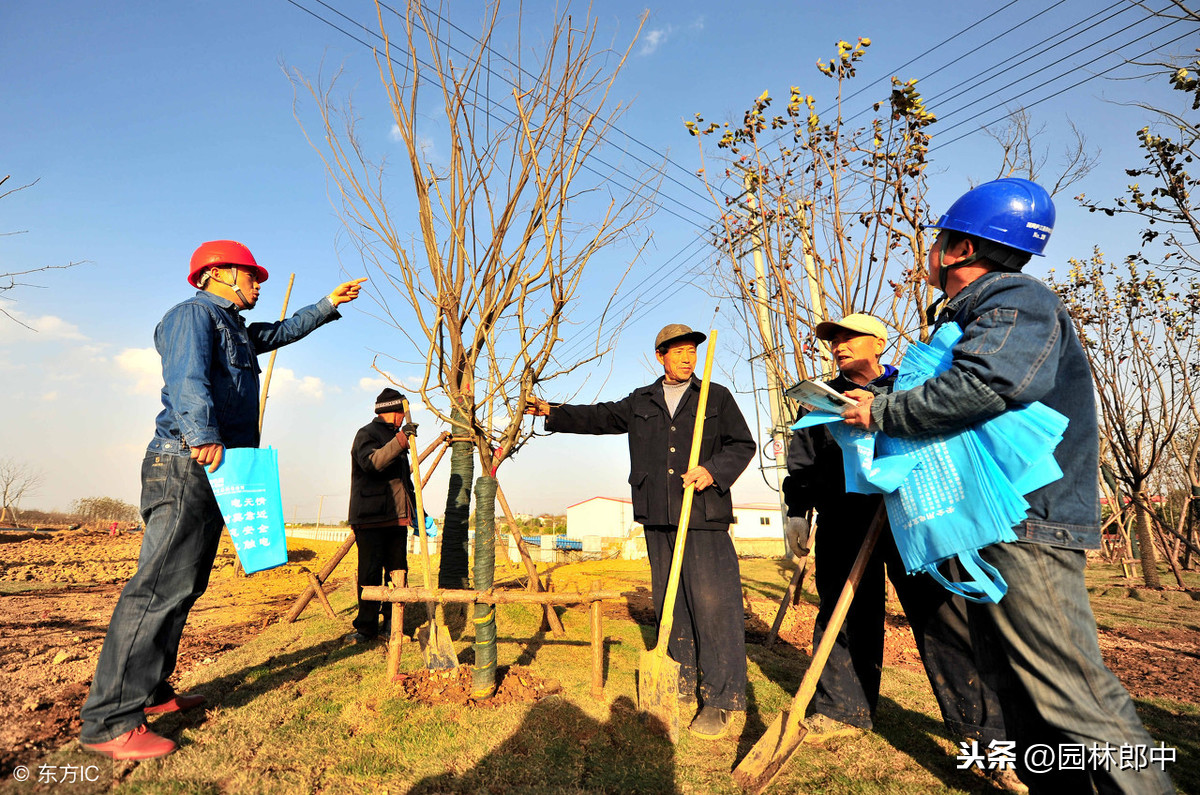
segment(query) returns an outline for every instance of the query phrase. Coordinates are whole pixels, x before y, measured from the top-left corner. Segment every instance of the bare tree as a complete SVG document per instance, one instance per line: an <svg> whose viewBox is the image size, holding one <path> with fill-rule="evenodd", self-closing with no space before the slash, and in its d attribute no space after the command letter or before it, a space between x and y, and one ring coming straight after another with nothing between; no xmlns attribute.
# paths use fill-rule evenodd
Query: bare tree
<svg viewBox="0 0 1200 795"><path fill-rule="evenodd" d="M21 500L36 491L43 479L42 473L30 464L19 462L11 458L2 458L0 462L0 521L10 519L15 522L19 517L19 508Z"/></svg>
<svg viewBox="0 0 1200 795"><path fill-rule="evenodd" d="M353 107L335 100L335 83L313 82L293 71L293 80L316 100L321 122L309 140L323 159L344 224L380 288L375 293L383 315L402 332L423 372L419 391L428 409L450 428L457 441L452 458L440 584L458 588L466 581L466 521L469 513L473 449L485 474L476 483L475 588L491 587L497 469L529 440L533 429L522 426L523 408L535 385L569 373L609 351L619 319L605 318L585 352L563 360L558 347L589 263L605 248L636 239L640 221L648 215L656 172L640 175L627 190L608 180L612 170L595 170L595 156L621 109L610 97L612 85L628 54L596 47L596 19L559 13L534 54L521 50L502 77L492 66L499 2L492 3L480 35L468 52L455 54L441 28L443 20L416 0L411 0L399 20L404 32L397 43L386 31L383 4L376 4L381 45L375 55L398 135L403 144L417 210L415 220L393 216L386 169L373 161L357 129ZM494 686L494 626L484 605L476 616L475 694L490 695ZM424 99L428 88L437 101Z"/></svg>
<svg viewBox="0 0 1200 795"><path fill-rule="evenodd" d="M984 127L984 133L994 140L1000 149L1002 158L995 178L1017 176L1045 184L1051 195L1056 195L1087 176L1096 166L1099 160L1099 150L1089 148L1085 134L1070 121L1071 140L1063 146L1060 156L1055 165L1055 170L1058 175L1053 184L1044 182L1046 167L1050 160L1050 148L1040 144L1045 135L1045 124L1035 126L1027 108L1016 107L1001 127Z"/></svg>
<svg viewBox="0 0 1200 795"><path fill-rule="evenodd" d="M744 315L750 349L762 352L771 404L772 436L781 441L796 409L780 400L778 387L834 370L827 346L815 339L812 330L822 320L856 312L875 313L904 337L927 328L924 312L932 293L924 282L926 245L919 226L926 216L925 166L934 116L927 111L914 82L894 78L888 96L874 104L874 115L855 127L843 115L843 97L870 42L864 38L853 45L839 41L830 63L817 62L817 70L836 84L833 111L819 115L815 97L793 86L782 113L770 115L771 97L766 91L744 112L741 124L706 122L700 113L684 124L699 140L701 173L721 216L714 240L722 264L715 276L718 291L729 296ZM719 135L712 167L705 162L705 137Z"/></svg>
<svg viewBox="0 0 1200 795"><path fill-rule="evenodd" d="M1190 170L1200 153L1200 57L1188 62L1143 64L1190 100L1190 109L1177 110L1140 103L1134 103L1151 114L1152 122L1136 132L1143 154L1143 165L1125 170L1127 175L1137 181L1130 183L1125 194L1107 202L1095 202L1080 194L1079 201L1091 212L1101 212L1109 216L1120 214L1136 216L1145 223L1141 233L1142 255L1160 261L1162 272L1193 276L1200 275L1200 178Z"/></svg>
<svg viewBox="0 0 1200 795"><path fill-rule="evenodd" d="M1072 316L1095 378L1102 435L1107 441L1116 476L1135 506L1144 581L1148 587L1160 587L1154 533L1154 513L1149 486L1166 455L1185 415L1180 410L1193 392L1200 357L1200 345L1195 308L1188 305L1195 299L1171 290L1168 282L1150 270L1141 270L1138 257L1130 257L1120 271L1096 251L1088 261L1071 260L1071 270L1065 282L1050 276L1050 285L1060 294Z"/></svg>
<svg viewBox="0 0 1200 795"><path fill-rule="evenodd" d="M80 262L70 262L65 265L47 265L4 273L0 273L0 299L12 300L8 293L19 288L39 287L40 285L23 280L32 274L52 270L70 268L82 263ZM35 179L33 182L0 192L0 199L5 199L13 194L31 187L39 181ZM23 323L0 305L0 313L10 320L28 328L27 324ZM21 234L25 231L6 231L0 233L0 237ZM11 175L0 176L0 189L10 179Z"/></svg>

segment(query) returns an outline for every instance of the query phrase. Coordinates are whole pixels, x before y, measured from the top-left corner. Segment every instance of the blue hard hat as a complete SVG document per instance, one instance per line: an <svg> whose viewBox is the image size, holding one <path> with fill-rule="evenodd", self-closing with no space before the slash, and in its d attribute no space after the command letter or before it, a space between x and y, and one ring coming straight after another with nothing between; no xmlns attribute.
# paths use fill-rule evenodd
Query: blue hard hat
<svg viewBox="0 0 1200 795"><path fill-rule="evenodd" d="M1048 191L1032 181L1020 178L1003 178L981 184L957 199L932 228L955 231L997 243L1026 253L1041 256L1053 230L1056 215L1054 206Z"/></svg>

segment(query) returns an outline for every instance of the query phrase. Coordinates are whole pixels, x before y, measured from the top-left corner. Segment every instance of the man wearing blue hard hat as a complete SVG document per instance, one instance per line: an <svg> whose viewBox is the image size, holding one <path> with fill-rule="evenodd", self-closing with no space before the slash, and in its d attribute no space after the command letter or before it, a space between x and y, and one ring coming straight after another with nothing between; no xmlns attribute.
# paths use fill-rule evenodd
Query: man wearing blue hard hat
<svg viewBox="0 0 1200 795"><path fill-rule="evenodd" d="M963 332L949 369L915 388L877 397L865 390L847 393L861 402L842 414L850 425L880 430L895 438L959 431L1015 407L1038 401L1068 417L1069 424L1054 454L1064 477L1027 495L1027 518L1014 529L1020 541L987 546L979 552L1007 581L1008 592L998 603L970 605L971 632L981 672L998 691L1018 774L1033 792L1174 793L1162 763L1126 764L1131 754L1145 762L1155 744L1141 724L1128 693L1103 662L1084 580L1085 549L1099 548L1098 429L1091 372L1070 317L1058 296L1039 280L1020 271L1032 256L1042 256L1056 219L1050 194L1031 180L1008 178L984 183L959 198L932 228L939 230L928 256L928 282L946 293L936 323L956 322Z"/></svg>

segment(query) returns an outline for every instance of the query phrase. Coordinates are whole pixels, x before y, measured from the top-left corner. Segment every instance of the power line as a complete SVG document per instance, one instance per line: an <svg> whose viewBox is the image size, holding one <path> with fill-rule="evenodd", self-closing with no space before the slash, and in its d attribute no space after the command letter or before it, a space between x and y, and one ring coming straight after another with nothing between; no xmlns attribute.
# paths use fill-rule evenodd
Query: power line
<svg viewBox="0 0 1200 795"><path fill-rule="evenodd" d="M1129 58L1101 72L1093 74L1054 93L1026 105L1026 107L1034 107L1056 97L1085 83L1109 73L1129 63ZM1195 35L1194 31L1189 31L1163 44L1152 47L1139 54L1136 58L1142 58L1156 51ZM1003 119L1003 116L983 126L970 130L955 138L944 142L939 142L937 146L931 147L930 151L950 145L983 129L990 124L994 124ZM969 122L960 122L956 127Z"/></svg>
<svg viewBox="0 0 1200 795"><path fill-rule="evenodd" d="M1141 19L1111 34L1106 34L1100 38L1063 56L1048 64L1036 68L1010 81L1001 87L992 90L993 94L1004 91L1036 74L1057 66L1073 56L1078 55L1117 35L1141 24L1146 19ZM1117 46L1091 59L1088 63L1095 63L1127 47L1164 30L1179 22L1174 21ZM939 116L943 121L987 100L982 98L969 103ZM1030 89L1023 89L1027 92L1036 90L1069 74L1079 68L1073 66ZM987 108L981 113L987 113L1011 100L1005 101ZM961 122L938 131L944 133L969 121ZM1126 60L1117 66L1126 64Z"/></svg>
<svg viewBox="0 0 1200 795"><path fill-rule="evenodd" d="M611 164L598 155L593 153L581 167L599 177L612 180L615 174L633 182L633 186L617 184L637 196L647 183L638 183L635 178L616 166ZM286 0L291 4L301 9L318 20L371 50L377 51L373 45L294 0ZM323 0L312 0L334 14L351 23L381 42L385 41L380 34L343 13ZM500 109L515 119L515 112L478 90L473 90L477 98L484 100L483 112L491 119L495 118L489 107ZM649 203L680 220L701 230L706 228L703 224L685 216L651 197ZM683 210L692 213L706 220L703 212L683 202L670 194L658 193L662 198L673 203ZM646 162L619 146L611 144L620 152L641 163ZM588 164L593 161L611 170L611 174L604 174ZM422 66L429 69L435 68L414 53L413 58ZM461 51L434 35L436 41L461 53ZM408 64L402 64L393 57L389 56L389 60L408 69ZM483 67L490 76L496 74L485 63ZM501 75L497 75L509 85L514 85L511 81ZM692 192L708 201L710 199L689 188ZM393 14L398 14L395 10L385 5ZM496 53L489 45L485 48ZM435 14L440 21L445 19ZM611 125L611 129L618 129L615 125ZM647 168L654 168L648 164Z"/></svg>

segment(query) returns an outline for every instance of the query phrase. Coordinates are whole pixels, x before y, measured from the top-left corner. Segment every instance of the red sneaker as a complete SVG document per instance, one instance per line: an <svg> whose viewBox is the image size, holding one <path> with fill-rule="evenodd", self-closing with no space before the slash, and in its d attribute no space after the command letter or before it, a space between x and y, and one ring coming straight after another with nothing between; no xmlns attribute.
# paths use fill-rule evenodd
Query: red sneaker
<svg viewBox="0 0 1200 795"><path fill-rule="evenodd" d="M162 757L170 754L177 749L176 743L149 730L148 725L144 724L137 728L106 742L92 744L81 742L82 747L91 752L116 760L144 760Z"/></svg>
<svg viewBox="0 0 1200 795"><path fill-rule="evenodd" d="M177 694L165 702L144 708L144 714L149 715L164 714L193 708L203 705L206 699L202 694Z"/></svg>

